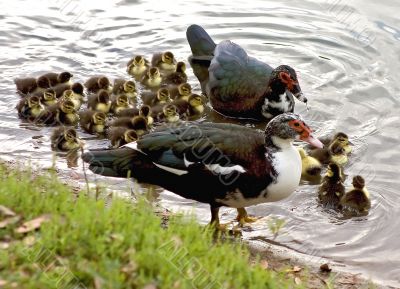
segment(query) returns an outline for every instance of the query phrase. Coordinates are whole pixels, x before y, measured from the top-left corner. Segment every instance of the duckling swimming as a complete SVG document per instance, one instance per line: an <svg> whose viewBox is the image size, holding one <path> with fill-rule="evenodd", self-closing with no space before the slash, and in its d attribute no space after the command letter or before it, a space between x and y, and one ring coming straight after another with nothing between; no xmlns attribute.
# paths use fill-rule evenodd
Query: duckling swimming
<svg viewBox="0 0 400 289"><path fill-rule="evenodd" d="M49 79L51 88L52 87L55 86L58 84L63 84L68 83L73 76L70 72L66 72L56 73L51 72L43 75L40 77L44 77L48 79Z"/></svg>
<svg viewBox="0 0 400 289"><path fill-rule="evenodd" d="M115 148L117 148L128 143L136 141L138 139L138 135L136 131L131 129L128 129L124 127L110 127L108 131L108 137L111 142L112 146Z"/></svg>
<svg viewBox="0 0 400 289"><path fill-rule="evenodd" d="M54 129L51 136L51 145L52 149L62 151L66 151L75 150L83 146L83 144L81 140L80 140L76 131L73 127L67 127L61 126Z"/></svg>
<svg viewBox="0 0 400 289"><path fill-rule="evenodd" d="M105 90L99 90L97 94L93 94L88 97L88 101L87 106L90 109L97 111L101 111L105 113L107 113L110 111L111 105L110 97L109 93Z"/></svg>
<svg viewBox="0 0 400 289"><path fill-rule="evenodd" d="M113 100L111 106L111 110L114 114L118 114L121 111L125 109L130 108L129 99L126 94L120 94L118 95L113 97Z"/></svg>
<svg viewBox="0 0 400 289"><path fill-rule="evenodd" d="M175 72L173 72L167 75L163 78L163 83L166 84L173 84L177 85L188 82L187 81L187 76L185 72L186 70L186 64L183 62L178 62L176 66L176 68Z"/></svg>
<svg viewBox="0 0 400 289"><path fill-rule="evenodd" d="M130 80L127 81L123 79L116 79L115 78L113 87L112 92L115 95L124 94L130 99L131 103L132 103L136 102L137 92L136 85L134 81Z"/></svg>
<svg viewBox="0 0 400 289"><path fill-rule="evenodd" d="M151 65L154 67L158 67L161 71L165 72L170 73L176 70L176 61L174 56L172 52L168 51L167 52L159 53L155 53L152 58Z"/></svg>
<svg viewBox="0 0 400 289"><path fill-rule="evenodd" d="M172 101L170 97L170 94L168 89L166 88L159 88L157 91L157 93L151 92L143 92L142 95L142 100L144 104L152 106L159 104L164 104Z"/></svg>
<svg viewBox="0 0 400 289"><path fill-rule="evenodd" d="M329 145L321 149L314 149L309 152L310 156L319 160L322 164L326 164L332 162L337 164L341 166L344 166L348 161L348 157L346 153L346 151L341 142L341 141L337 140L333 140Z"/></svg>
<svg viewBox="0 0 400 289"><path fill-rule="evenodd" d="M42 92L47 89L50 88L50 82L48 78L42 76L38 78L37 79L32 77L26 78L18 78L13 80L16 85L17 90L20 94L25 95L36 92Z"/></svg>
<svg viewBox="0 0 400 289"><path fill-rule="evenodd" d="M320 176L322 168L322 166L320 162L316 159L307 155L307 154L303 148L298 148L298 150L300 154L302 162L302 177L309 178L314 178Z"/></svg>
<svg viewBox="0 0 400 289"><path fill-rule="evenodd" d="M55 125L59 124L64 125L75 125L79 122L79 117L75 108L75 104L70 100L66 99L60 101L57 103L46 108L44 114L42 118L43 122L48 125Z"/></svg>
<svg viewBox="0 0 400 289"><path fill-rule="evenodd" d="M43 92L39 92L32 95L34 95L39 97L41 102L42 103L46 106L49 106L55 104L57 101L56 94L54 90L52 89L48 89Z"/></svg>
<svg viewBox="0 0 400 289"><path fill-rule="evenodd" d="M70 89L64 91L62 96L59 100L59 101L70 100L74 105L76 111L78 111L80 108L83 102L83 98L81 95L77 94L76 94Z"/></svg>
<svg viewBox="0 0 400 289"><path fill-rule="evenodd" d="M160 70L156 67L151 67L146 73L141 80L142 85L146 86L148 88L152 89L156 89L161 86L162 78L160 72Z"/></svg>
<svg viewBox="0 0 400 289"><path fill-rule="evenodd" d="M39 97L35 95L31 95L33 96L28 96L20 100L16 107L18 114L20 118L25 119L32 121L39 120L42 116L45 110L45 108L42 104Z"/></svg>
<svg viewBox="0 0 400 289"><path fill-rule="evenodd" d="M322 204L333 208L337 208L341 199L344 194L345 190L343 183L343 179L341 169L337 164L333 163L329 163L326 174L323 179L322 183L319 188L318 193L319 200Z"/></svg>
<svg viewBox="0 0 400 289"><path fill-rule="evenodd" d="M147 133L149 129L146 118L145 118L141 116L136 116L134 117L120 117L111 122L110 127L122 127L131 129L135 130L138 136L142 136L143 134Z"/></svg>
<svg viewBox="0 0 400 289"><path fill-rule="evenodd" d="M192 90L191 85L187 83L181 83L183 84L175 85L168 85L167 87L170 93L170 97L175 100L178 99L182 99L188 101L190 94L191 96Z"/></svg>
<svg viewBox="0 0 400 289"><path fill-rule="evenodd" d="M137 108L130 108L122 110L118 113L118 116L121 117L131 117L131 118L139 115L140 116L144 117L147 121L147 123L150 127L153 124L154 120L152 116L152 110L150 106L146 105L142 105L139 109Z"/></svg>
<svg viewBox="0 0 400 289"><path fill-rule="evenodd" d="M371 207L371 203L369 191L365 187L365 179L360 176L355 176L352 183L354 187L349 191L344 194L340 201L340 205L345 212L360 214L366 214Z"/></svg>
<svg viewBox="0 0 400 289"><path fill-rule="evenodd" d="M83 100L84 94L84 88L82 84L78 82L77 82L70 85L69 83L65 83L59 84L51 88L55 91L56 95L56 98L61 98L65 90L71 90L76 94L81 95Z"/></svg>
<svg viewBox="0 0 400 289"><path fill-rule="evenodd" d="M132 76L136 79L139 79L145 74L149 67L149 63L143 56L139 55L138 55L133 58L127 63L127 73Z"/></svg>
<svg viewBox="0 0 400 289"><path fill-rule="evenodd" d="M82 111L79 113L80 119L80 125L83 130L91 134L100 134L104 133L106 120L106 115L105 113L100 111L86 110L87 111Z"/></svg>
<svg viewBox="0 0 400 289"><path fill-rule="evenodd" d="M109 79L105 76L96 76L92 77L87 80L84 85L90 93L96 93L101 90L103 89L107 91L111 90L110 89L110 83Z"/></svg>
<svg viewBox="0 0 400 289"><path fill-rule="evenodd" d="M165 104L162 109L162 112L157 115L157 121L160 122L175 123L179 121L180 119L180 117L176 106L172 104Z"/></svg>

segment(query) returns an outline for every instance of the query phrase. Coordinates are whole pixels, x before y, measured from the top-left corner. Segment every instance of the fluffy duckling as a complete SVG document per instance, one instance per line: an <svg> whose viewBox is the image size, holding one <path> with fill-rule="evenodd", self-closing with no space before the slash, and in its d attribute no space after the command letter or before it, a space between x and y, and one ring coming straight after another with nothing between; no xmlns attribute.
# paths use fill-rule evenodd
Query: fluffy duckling
<svg viewBox="0 0 400 289"><path fill-rule="evenodd" d="M124 127L110 127L108 131L108 137L111 142L112 146L115 148L117 148L126 144L132 142L136 141L138 139L138 135L136 131L131 129L128 129Z"/></svg>
<svg viewBox="0 0 400 289"><path fill-rule="evenodd" d="M340 201L340 204L343 210L347 211L347 212L360 214L367 213L370 208L371 208L371 204L370 195L368 191L365 187L365 179L360 176L355 176L352 183L353 187L352 189L344 194Z"/></svg>
<svg viewBox="0 0 400 289"><path fill-rule="evenodd" d="M16 107L20 118L25 119L32 121L39 119L43 114L45 110L45 108L42 104L39 97L35 95L31 95L33 96L28 96L20 100Z"/></svg>
<svg viewBox="0 0 400 289"><path fill-rule="evenodd" d="M321 149L314 149L309 152L310 156L315 158L321 162L322 164L326 164L332 162L337 164L341 166L344 166L348 161L348 157L346 153L346 151L342 144L339 140L335 140L325 147Z"/></svg>
<svg viewBox="0 0 400 289"><path fill-rule="evenodd" d="M307 155L307 154L303 148L299 148L298 150L300 154L302 162L302 177L309 178L317 177L321 175L322 166L320 162L316 159Z"/></svg>
<svg viewBox="0 0 400 289"><path fill-rule="evenodd" d="M158 67L161 71L165 72L170 73L174 72L176 69L176 61L174 56L172 52L168 51L161 53L156 53L153 55L151 63L152 67Z"/></svg>
<svg viewBox="0 0 400 289"><path fill-rule="evenodd" d="M56 98L61 98L65 90L72 90L74 93L82 96L82 100L84 97L84 88L82 84L78 82L77 82L70 85L69 83L65 83L59 84L51 88L55 91L56 95Z"/></svg>
<svg viewBox="0 0 400 289"><path fill-rule="evenodd" d="M79 122L79 117L75 108L75 104L70 100L66 99L46 108L44 115L42 119L43 122L48 125L55 125L59 124L64 125L75 125Z"/></svg>
<svg viewBox="0 0 400 289"><path fill-rule="evenodd" d="M160 70L156 67L151 67L146 73L141 80L142 85L143 85L150 89L155 89L159 88L162 82L162 78L160 72Z"/></svg>
<svg viewBox="0 0 400 289"><path fill-rule="evenodd" d="M18 92L23 95L26 95L30 93L38 92L42 92L47 89L51 87L50 82L48 78L42 76L38 78L37 79L32 77L26 78L20 78L14 79L14 82L16 86Z"/></svg>
<svg viewBox="0 0 400 289"><path fill-rule="evenodd" d="M138 116L138 115L143 117L147 120L147 124L150 126L153 124L154 120L152 116L152 110L150 106L146 105L142 105L139 109L137 108L130 108L122 110L118 113L118 116L123 117L133 117Z"/></svg>
<svg viewBox="0 0 400 289"><path fill-rule="evenodd" d="M95 76L90 78L85 82L84 86L88 89L86 90L91 93L96 93L101 90L103 89L107 91L111 90L110 89L110 83L109 79L105 76Z"/></svg>
<svg viewBox="0 0 400 289"><path fill-rule="evenodd" d="M130 80L119 79L115 79L114 82L112 92L115 95L124 94L129 98L131 102L136 102L137 92L136 85L134 81Z"/></svg>
<svg viewBox="0 0 400 289"><path fill-rule="evenodd" d="M186 64L183 62L178 62L176 66L176 70L173 72L167 75L163 78L163 83L166 84L173 84L178 85L184 83L186 83L188 78L185 72L186 70Z"/></svg>
<svg viewBox="0 0 400 289"><path fill-rule="evenodd" d="M186 83L181 83L183 84L175 85L168 85L167 87L170 93L171 98L174 99L182 99L188 101L189 97L192 93L192 89L190 84Z"/></svg>
<svg viewBox="0 0 400 289"><path fill-rule="evenodd" d="M88 98L87 108L97 111L101 111L105 113L107 113L110 111L111 107L110 95L109 94L106 90L101 90L96 94L90 95Z"/></svg>
<svg viewBox="0 0 400 289"><path fill-rule="evenodd" d="M56 94L54 90L52 89L48 89L43 92L39 92L32 95L38 96L43 104L46 106L54 105L57 101Z"/></svg>
<svg viewBox="0 0 400 289"><path fill-rule="evenodd" d="M131 107L129 103L129 99L127 95L125 94L119 94L121 95L114 96L112 102L111 106L111 110L114 114L118 114L119 112L123 110Z"/></svg>
<svg viewBox="0 0 400 289"><path fill-rule="evenodd" d="M70 89L64 91L62 97L58 100L60 101L69 100L73 102L75 107L75 109L77 112L80 108L83 102L83 98L81 95L77 94L76 94Z"/></svg>
<svg viewBox="0 0 400 289"><path fill-rule="evenodd" d="M134 57L127 63L127 73L132 76L136 79L140 79L145 74L149 67L148 61L142 56L140 55L138 55Z"/></svg>
<svg viewBox="0 0 400 289"><path fill-rule="evenodd" d="M180 117L176 106L172 104L165 104L162 109L162 112L157 115L157 121L160 122L175 123L179 121L180 119Z"/></svg>
<svg viewBox="0 0 400 289"><path fill-rule="evenodd" d="M105 113L100 111L86 110L87 111L82 111L79 113L80 119L80 125L83 130L91 134L100 134L104 133L106 120L106 115Z"/></svg>
<svg viewBox="0 0 400 289"><path fill-rule="evenodd" d="M341 199L344 194L345 190L343 183L343 179L341 169L337 164L333 163L329 163L326 174L323 179L318 191L318 196L321 203L325 205L330 207L337 208Z"/></svg>
<svg viewBox="0 0 400 289"><path fill-rule="evenodd" d="M43 75L40 77L46 77L50 82L50 86L52 87L57 85L58 84L63 84L68 83L73 76L70 72L66 72L56 73L51 72Z"/></svg>
<svg viewBox="0 0 400 289"><path fill-rule="evenodd" d="M83 145L81 140L79 138L76 130L72 127L67 127L61 126L54 129L51 136L51 145L52 149L62 151L66 151L75 150L79 148Z"/></svg>
<svg viewBox="0 0 400 289"><path fill-rule="evenodd" d="M146 118L145 118L141 116L136 116L134 117L120 117L111 122L110 127L122 127L131 129L135 130L138 136L142 136L143 134L147 133L149 129Z"/></svg>
<svg viewBox="0 0 400 289"><path fill-rule="evenodd" d="M164 104L172 101L170 97L170 94L168 89L166 88L159 88L157 91L157 93L151 92L146 92L142 93L142 100L144 104L152 106L159 104Z"/></svg>

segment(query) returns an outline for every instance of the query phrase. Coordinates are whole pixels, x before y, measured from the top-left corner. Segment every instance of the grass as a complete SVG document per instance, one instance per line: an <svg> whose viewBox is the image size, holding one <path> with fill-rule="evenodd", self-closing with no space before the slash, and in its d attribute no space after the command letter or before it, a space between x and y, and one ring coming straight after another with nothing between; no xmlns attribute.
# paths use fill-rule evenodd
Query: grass
<svg viewBox="0 0 400 289"><path fill-rule="evenodd" d="M286 280L285 274L267 270L258 265L249 265L249 252L241 243L216 240L211 232L199 226L195 221L179 216L171 216L166 229L163 225L162 218L154 213L152 206L143 200L134 205L117 197L108 204L103 200L97 200L82 193L77 196L70 188L60 183L54 173L35 175L28 171L12 170L0 163L0 204L13 211L14 216L3 208L0 212L0 287L11 288L166 288L170 289L191 288L207 289L220 288L295 288L293 280ZM33 221L25 226L21 225L28 221Z"/></svg>

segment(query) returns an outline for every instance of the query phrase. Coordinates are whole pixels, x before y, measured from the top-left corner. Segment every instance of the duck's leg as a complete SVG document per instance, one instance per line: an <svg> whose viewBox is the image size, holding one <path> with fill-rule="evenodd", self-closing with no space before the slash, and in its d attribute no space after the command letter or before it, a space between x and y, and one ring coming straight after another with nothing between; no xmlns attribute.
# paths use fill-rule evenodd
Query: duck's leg
<svg viewBox="0 0 400 289"><path fill-rule="evenodd" d="M245 208L237 208L238 214L236 218L236 219L239 223L239 224L243 226L246 223L251 223L255 222L258 218L249 216Z"/></svg>
<svg viewBox="0 0 400 289"><path fill-rule="evenodd" d="M225 231L227 228L227 224L220 224L219 215L219 211L220 207L217 207L210 205L211 213L211 220L209 225L212 226L217 230Z"/></svg>

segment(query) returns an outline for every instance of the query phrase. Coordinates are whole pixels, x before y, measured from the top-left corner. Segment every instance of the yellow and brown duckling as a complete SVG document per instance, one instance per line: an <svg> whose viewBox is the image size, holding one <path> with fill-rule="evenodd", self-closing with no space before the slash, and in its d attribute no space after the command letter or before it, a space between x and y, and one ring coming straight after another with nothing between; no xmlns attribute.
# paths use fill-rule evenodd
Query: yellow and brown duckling
<svg viewBox="0 0 400 289"><path fill-rule="evenodd" d="M302 163L302 177L307 179L319 177L321 173L322 167L321 163L315 158L312 157L307 154L303 148L299 148L298 150L301 157Z"/></svg>
<svg viewBox="0 0 400 289"><path fill-rule="evenodd" d="M162 78L160 72L160 70L156 67L151 67L144 75L141 80L141 84L150 89L155 89L159 88L162 82Z"/></svg>
<svg viewBox="0 0 400 289"><path fill-rule="evenodd" d="M51 88L55 91L56 95L56 98L61 98L65 90L72 90L74 93L82 96L83 99L84 95L84 87L81 83L77 82L72 84L66 83L59 84Z"/></svg>
<svg viewBox="0 0 400 289"><path fill-rule="evenodd" d="M184 119L191 119L196 118L202 116L202 115L204 111L204 104L203 99L200 95L196 94L191 94L188 99L189 100L182 99L174 100L171 104L175 105L177 109L179 115ZM157 108L153 108L154 111Z"/></svg>
<svg viewBox="0 0 400 289"><path fill-rule="evenodd" d="M32 95L21 99L17 105L16 108L18 112L19 117L31 121L39 120L43 115L45 108L41 102L40 97L36 95Z"/></svg>
<svg viewBox="0 0 400 289"><path fill-rule="evenodd" d="M36 78L31 77L27 78L20 78L14 79L18 93L25 95L30 94L28 93L42 92L51 87L50 80L46 77L40 76L42 77Z"/></svg>
<svg viewBox="0 0 400 289"><path fill-rule="evenodd" d="M90 78L85 82L85 84L84 85L89 93L96 93L101 90L105 90L109 92L110 90L110 83L109 79L105 76L95 76Z"/></svg>
<svg viewBox="0 0 400 289"><path fill-rule="evenodd" d="M110 127L107 132L108 138L111 142L112 147L117 148L126 144L132 142L136 141L138 139L138 135L136 131L134 130L123 127Z"/></svg>
<svg viewBox="0 0 400 289"><path fill-rule="evenodd" d="M122 127L131 129L135 130L138 136L142 136L144 134L148 132L149 128L146 118L145 118L141 116L136 116L134 117L120 117L111 122L110 127Z"/></svg>
<svg viewBox="0 0 400 289"><path fill-rule="evenodd" d="M166 88L160 88L155 92L143 92L141 96L142 98L142 102L147 105L154 106L158 104L164 104L172 101L170 97L170 93L168 89Z"/></svg>
<svg viewBox="0 0 400 289"><path fill-rule="evenodd" d="M332 162L337 164L341 166L343 166L348 162L348 158L345 147L343 145L340 140L334 140L325 147L321 149L314 149L309 152L309 155L319 160L322 164L326 164Z"/></svg>
<svg viewBox="0 0 400 289"><path fill-rule="evenodd" d="M172 104L165 104L162 109L162 112L157 115L157 121L160 122L172 123L176 123L180 121L180 117L176 106Z"/></svg>
<svg viewBox="0 0 400 289"><path fill-rule="evenodd" d="M76 94L70 89L64 91L62 97L58 100L60 101L69 100L74 103L75 109L77 111L79 110L83 102L83 96L78 94Z"/></svg>
<svg viewBox="0 0 400 289"><path fill-rule="evenodd" d="M183 84L175 85L168 85L167 87L170 93L171 98L174 99L182 99L188 101L189 97L192 93L192 89L190 84L186 83L181 83Z"/></svg>
<svg viewBox="0 0 400 289"><path fill-rule="evenodd" d="M87 132L91 134L100 134L104 133L105 129L106 119L106 115L104 112L98 111L88 110L84 110L86 111L81 111L79 114L80 118L79 122L82 129Z"/></svg>
<svg viewBox="0 0 400 289"><path fill-rule="evenodd" d="M111 106L111 110L114 114L118 114L121 111L125 109L127 109L131 107L128 96L125 94L118 94L120 95L113 96L113 98Z"/></svg>
<svg viewBox="0 0 400 289"><path fill-rule="evenodd" d="M343 183L343 178L342 174L341 167L334 163L329 163L328 165L326 174L323 179L318 191L318 196L321 203L326 206L333 208L337 208L341 199L344 194L345 190Z"/></svg>
<svg viewBox="0 0 400 289"><path fill-rule="evenodd" d="M353 187L352 189L344 194L340 201L341 208L346 212L350 213L363 214L367 213L371 207L370 195L368 191L365 187L365 179L360 176L355 176L352 183Z"/></svg>
<svg viewBox="0 0 400 289"><path fill-rule="evenodd" d="M161 53L156 53L153 55L151 63L152 67L157 67L164 73L171 73L175 71L176 69L176 63L177 63L174 56L172 52L168 51Z"/></svg>
<svg viewBox="0 0 400 289"><path fill-rule="evenodd" d="M148 61L141 55L138 55L134 57L127 63L127 73L132 76L136 79L141 79L144 74L145 74L149 67Z"/></svg>
<svg viewBox="0 0 400 289"><path fill-rule="evenodd" d="M104 90L100 90L95 94L89 95L88 100L87 106L88 108L96 111L100 111L105 113L109 112L111 108L111 104L110 95L108 91Z"/></svg>
<svg viewBox="0 0 400 289"><path fill-rule="evenodd" d="M136 85L134 81L130 80L119 79L115 79L114 82L112 92L114 95L125 94L129 99L131 103L135 103L136 102L137 92Z"/></svg>
<svg viewBox="0 0 400 289"><path fill-rule="evenodd" d="M79 120L79 116L76 110L75 105L70 99L64 99L51 106L46 107L42 120L45 124L54 126L55 125L76 125Z"/></svg>
<svg viewBox="0 0 400 289"><path fill-rule="evenodd" d="M54 90L50 88L51 89L48 89L43 92L38 92L32 95L38 96L40 99L42 104L43 104L46 106L54 105L57 101L56 94Z"/></svg>
<svg viewBox="0 0 400 289"><path fill-rule="evenodd" d="M83 143L78 136L77 132L73 127L69 127L61 126L54 129L51 136L51 145L52 149L60 151L66 151L75 150L82 147Z"/></svg>
<svg viewBox="0 0 400 289"><path fill-rule="evenodd" d="M41 76L46 78L50 81L50 85L51 87L55 86L59 84L65 84L70 82L70 80L73 76L70 72L64 71L66 72L56 73L53 72L47 73Z"/></svg>
<svg viewBox="0 0 400 289"><path fill-rule="evenodd" d="M143 105L139 108L130 108L122 110L117 114L120 117L134 117L139 115L147 119L147 123L150 127L153 124L154 120L152 116L152 110L150 106L146 105Z"/></svg>
<svg viewBox="0 0 400 289"><path fill-rule="evenodd" d="M184 83L186 83L188 78L187 79L186 70L186 64L183 62L178 62L176 65L176 67L175 71L169 74L165 75L165 77L163 77L163 83L166 84L171 84L178 85Z"/></svg>

